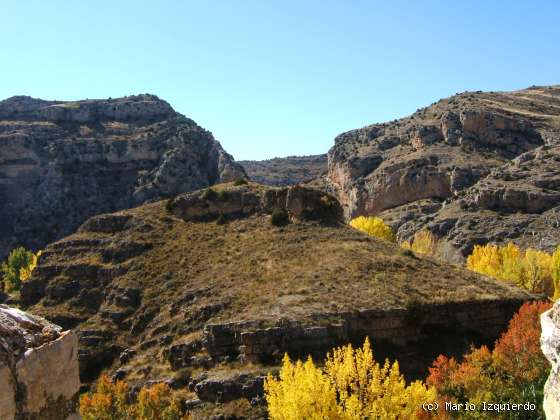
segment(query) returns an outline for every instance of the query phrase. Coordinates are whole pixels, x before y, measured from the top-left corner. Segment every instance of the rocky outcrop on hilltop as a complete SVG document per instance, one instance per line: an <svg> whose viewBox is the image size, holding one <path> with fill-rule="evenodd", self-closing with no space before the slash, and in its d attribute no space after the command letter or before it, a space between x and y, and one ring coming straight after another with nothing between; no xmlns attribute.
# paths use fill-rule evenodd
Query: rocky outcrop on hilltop
<svg viewBox="0 0 560 420"><path fill-rule="evenodd" d="M18 96L0 102L0 259L14 246L21 245L37 249L72 232L90 216L136 206L142 203L245 176L244 171L208 132L189 119L175 112L168 103L152 95L139 95L115 99L68 102L42 100Z"/></svg>
<svg viewBox="0 0 560 420"><path fill-rule="evenodd" d="M239 161L238 163L243 166L250 178L254 181L261 184L275 186L285 186L308 182L316 179L326 174L327 170L327 154L322 155L308 156L293 156L282 158L276 158L259 161Z"/></svg>
<svg viewBox="0 0 560 420"><path fill-rule="evenodd" d="M41 318L4 305L0 305L0 418L7 420L18 419L40 420L44 419L55 420L63 420L76 413L80 386L78 366L78 340L76 335L69 331L63 332L61 328Z"/></svg>
<svg viewBox="0 0 560 420"><path fill-rule="evenodd" d="M541 325L542 329L541 338L541 348L543 353L551 364L551 369L549 377L545 385L543 406L547 419L555 419L560 418L560 324L560 303L556 303L553 308L547 311L541 315Z"/></svg>
<svg viewBox="0 0 560 420"><path fill-rule="evenodd" d="M492 241L500 242L512 239L524 245L548 249L559 243L560 191L558 164L560 160L560 87L535 87L529 89L507 93L466 92L440 101L418 111L409 117L383 124L377 124L342 134L335 139L335 145L329 152L329 180L344 208L347 218L365 214L379 214L397 230L400 238L407 239L417 230L427 228L446 240L453 258L460 259L469 254L474 244Z"/></svg>
<svg viewBox="0 0 560 420"><path fill-rule="evenodd" d="M300 186L278 188L228 183L115 213L95 216L84 223L76 233L46 247L32 278L22 285L21 298L30 311L78 332L81 379L86 383L94 382L102 370L135 386L162 381L190 396L184 405L206 419L209 412L220 414L231 404L252 419L264 414L261 383L268 372L276 371L285 351L293 357L322 356L334 346L350 343L361 345L368 335L378 359L397 359L408 377L422 377L433 360L441 353L460 356L471 344L493 343L520 305L534 296L514 287L456 267L402 253L396 245L367 236L341 222L342 208L330 194ZM273 225L271 214L283 211L289 216L283 224Z"/></svg>

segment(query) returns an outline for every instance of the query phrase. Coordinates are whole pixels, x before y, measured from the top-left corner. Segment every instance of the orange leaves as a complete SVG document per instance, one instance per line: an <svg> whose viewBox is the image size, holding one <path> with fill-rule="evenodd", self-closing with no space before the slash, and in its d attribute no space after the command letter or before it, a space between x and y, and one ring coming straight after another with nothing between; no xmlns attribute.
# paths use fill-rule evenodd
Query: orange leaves
<svg viewBox="0 0 560 420"><path fill-rule="evenodd" d="M437 358L430 369L425 383L436 388L439 397L447 401L476 403L478 406L482 401L505 402L518 399L534 403L540 407L542 402L542 388L548 375L549 365L540 349L540 314L550 308L551 304L547 302L530 302L523 305L510 321L507 331L497 341L492 352L485 346L470 349L461 362L441 355Z"/></svg>
<svg viewBox="0 0 560 420"><path fill-rule="evenodd" d="M107 376L103 375L98 382L96 393L84 394L80 399L80 414L84 420L185 420L191 417L182 414L177 400L173 397L171 389L166 384L160 383L147 388L142 388L136 401L129 395L129 386L123 380L112 383Z"/></svg>
<svg viewBox="0 0 560 420"><path fill-rule="evenodd" d="M508 329L497 342L494 351L494 356L497 362L504 371L514 380L519 382L526 381L533 381L543 373L548 371L549 366L540 349L540 315L551 307L551 304L547 302L532 302L524 304L514 316L509 323Z"/></svg>

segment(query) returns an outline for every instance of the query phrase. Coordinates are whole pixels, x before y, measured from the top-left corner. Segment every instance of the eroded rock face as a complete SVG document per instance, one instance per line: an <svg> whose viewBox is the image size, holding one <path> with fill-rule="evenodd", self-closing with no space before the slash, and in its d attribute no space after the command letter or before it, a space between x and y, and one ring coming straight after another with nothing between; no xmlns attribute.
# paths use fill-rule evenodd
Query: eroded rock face
<svg viewBox="0 0 560 420"><path fill-rule="evenodd" d="M557 302L552 308L541 315L541 325L542 329L541 340L541 348L544 354L551 364L551 372L545 385L543 406L547 419L556 419L560 418L560 304Z"/></svg>
<svg viewBox="0 0 560 420"><path fill-rule="evenodd" d="M442 100L418 111L409 117L383 124L378 124L341 134L335 140L335 145L329 152L329 180L343 206L346 219L361 215L379 214L397 230L399 238L406 239L422 228L427 228L445 240L454 259L460 260L470 253L474 244L514 240L520 244L549 250L560 241L557 226L560 202L560 184L558 180L558 163L560 159L560 87L545 87L507 93L466 93ZM433 205L426 207L423 203L430 201Z"/></svg>
<svg viewBox="0 0 560 420"><path fill-rule="evenodd" d="M175 112L168 103L152 95L139 95L116 99L69 102L44 101L27 97L14 97L0 102L0 240L0 260L12 248L19 245L37 249L74 231L80 224L93 215L136 206L142 203L246 176L245 172L208 132L189 119Z"/></svg>
<svg viewBox="0 0 560 420"><path fill-rule="evenodd" d="M77 411L78 395L80 386L77 355L78 349L78 338L72 331L65 331L44 319L4 305L0 305L0 418L8 420L13 419L65 419Z"/></svg>

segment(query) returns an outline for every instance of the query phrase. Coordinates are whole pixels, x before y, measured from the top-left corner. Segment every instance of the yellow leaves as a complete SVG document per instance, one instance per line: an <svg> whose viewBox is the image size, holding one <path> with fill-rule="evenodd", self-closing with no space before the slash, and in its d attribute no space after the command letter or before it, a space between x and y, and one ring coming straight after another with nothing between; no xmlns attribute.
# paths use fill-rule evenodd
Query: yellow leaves
<svg viewBox="0 0 560 420"><path fill-rule="evenodd" d="M20 268L20 279L21 281L25 281L29 279L30 278L32 273L36 267L38 263L39 259L42 254L42 251L38 251L37 254L32 254L31 256L31 260L29 265Z"/></svg>
<svg viewBox="0 0 560 420"><path fill-rule="evenodd" d="M412 243L408 241L403 241L401 244L401 248L410 250L415 253L427 255L432 256L436 256L438 252L439 242L437 238L430 231L426 230L420 230L414 234L413 238Z"/></svg>
<svg viewBox="0 0 560 420"><path fill-rule="evenodd" d="M136 401L132 401L128 398L129 387L123 380L112 383L108 377L103 375L98 382L96 392L91 394L84 394L80 399L80 414L84 420L186 420L192 418L187 414L183 415L178 402L173 396L170 388L166 384L160 383L147 388L142 388Z"/></svg>
<svg viewBox="0 0 560 420"><path fill-rule="evenodd" d="M424 401L434 401L436 397L435 390L425 386L419 381L413 383L408 386L400 373L398 363L390 364L387 360L382 367L375 361L368 339L361 349L354 349L350 345L334 349L328 354L324 369L317 368L309 358L305 363L298 361L294 365L286 355L278 379L268 376L265 384L265 392L270 418L274 420L319 419L334 419L355 420L367 418L402 419L414 418Z"/></svg>
<svg viewBox="0 0 560 420"><path fill-rule="evenodd" d="M524 251L520 250L518 246L510 242L504 246L489 244L482 246L477 245L467 260L467 269L523 287L532 292L546 292L553 294L550 289L554 286L554 295L558 294L557 281L560 271L560 263L560 254L558 250L552 255L545 252L529 248Z"/></svg>
<svg viewBox="0 0 560 420"><path fill-rule="evenodd" d="M368 234L368 235L372 236L392 242L395 242L396 240L395 234L390 226L386 225L381 218L377 217L372 217L358 216L349 222L350 226L351 226Z"/></svg>

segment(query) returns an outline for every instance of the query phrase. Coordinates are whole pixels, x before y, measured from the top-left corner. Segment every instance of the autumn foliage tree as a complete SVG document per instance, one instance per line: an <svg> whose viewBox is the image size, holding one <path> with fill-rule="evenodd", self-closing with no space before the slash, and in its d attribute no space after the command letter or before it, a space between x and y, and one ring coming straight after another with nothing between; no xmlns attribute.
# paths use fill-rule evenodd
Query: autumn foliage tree
<svg viewBox="0 0 560 420"><path fill-rule="evenodd" d="M84 420L186 420L192 418L187 414L182 414L178 401L173 397L171 389L168 385L161 383L148 387L143 387L136 398L131 397L128 384L123 381L112 382L105 374L99 379L95 393L83 394L80 400L80 414Z"/></svg>
<svg viewBox="0 0 560 420"><path fill-rule="evenodd" d="M8 292L19 290L22 282L28 280L37 265L41 252L40 250L36 255L31 251L27 250L23 247L18 247L20 248L13 249L8 256L6 261L2 263L1 269L2 273L2 280Z"/></svg>
<svg viewBox="0 0 560 420"><path fill-rule="evenodd" d="M316 366L310 358L305 362L298 361L293 364L286 354L278 379L269 375L265 383L265 392L269 415L272 420L316 419L334 419L355 420L368 418L399 419L415 418L416 413L420 413L422 402L435 400L435 389L426 387L420 380L407 385L399 370L398 361L392 364L386 361L382 366L374 360L373 354L368 339L361 348L353 349L351 345L334 349L328 355L323 369Z"/></svg>
<svg viewBox="0 0 560 420"><path fill-rule="evenodd" d="M467 259L467 268L473 271L515 284L532 292L546 293L550 296L557 296L560 292L560 247L552 254L530 248L522 251L515 243L510 242L503 246L489 244L482 246L476 245L472 253Z"/></svg>
<svg viewBox="0 0 560 420"><path fill-rule="evenodd" d="M505 412L495 418L545 418L542 409L543 387L551 367L540 350L540 314L552 306L547 302L533 302L524 304L510 321L507 331L497 340L492 351L485 346L471 349L460 362L442 355L437 358L430 369L426 384L435 388L440 399L447 401L475 403L478 407L481 402L531 402L538 408L536 413L515 412Z"/></svg>
<svg viewBox="0 0 560 420"><path fill-rule="evenodd" d="M394 232L391 227L384 223L382 219L378 217L364 216L358 216L350 221L349 224L353 227L368 234L368 235L392 242L396 242L396 237Z"/></svg>
<svg viewBox="0 0 560 420"><path fill-rule="evenodd" d="M415 233L411 241L403 241L401 244L401 248L410 250L416 253L431 256L437 256L438 252L439 244L437 237L428 230L421 230Z"/></svg>

